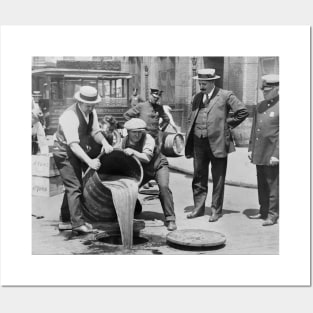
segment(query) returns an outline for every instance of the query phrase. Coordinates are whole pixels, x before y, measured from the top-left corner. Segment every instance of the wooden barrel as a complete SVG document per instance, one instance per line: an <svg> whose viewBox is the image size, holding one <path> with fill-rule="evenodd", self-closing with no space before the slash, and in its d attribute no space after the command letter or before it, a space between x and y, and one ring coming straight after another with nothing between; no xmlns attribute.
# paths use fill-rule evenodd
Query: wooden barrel
<svg viewBox="0 0 313 313"><path fill-rule="evenodd" d="M119 146L120 143L122 139L121 135L118 130L114 130L112 131L102 131L102 133L108 142L108 143L114 147Z"/></svg>
<svg viewBox="0 0 313 313"><path fill-rule="evenodd" d="M240 125L233 129L232 132L233 137L236 147L248 147L250 138L252 123L252 118L248 117L247 119L243 121Z"/></svg>
<svg viewBox="0 0 313 313"><path fill-rule="evenodd" d="M112 198L112 194L109 188L106 187L102 182L106 180L107 177L118 176L133 178L139 184L141 183L143 176L143 170L139 161L135 158L131 156L127 156L123 151L115 150L109 154L105 154L100 158L101 166L98 171L90 170L83 179L84 188L83 189L83 214L86 219L92 222L116 220L116 213Z"/></svg>
<svg viewBox="0 0 313 313"><path fill-rule="evenodd" d="M184 140L185 142L183 135L178 133L171 133L165 132L163 136L162 145L162 152L165 156L170 157L175 157L182 156L184 152Z"/></svg>

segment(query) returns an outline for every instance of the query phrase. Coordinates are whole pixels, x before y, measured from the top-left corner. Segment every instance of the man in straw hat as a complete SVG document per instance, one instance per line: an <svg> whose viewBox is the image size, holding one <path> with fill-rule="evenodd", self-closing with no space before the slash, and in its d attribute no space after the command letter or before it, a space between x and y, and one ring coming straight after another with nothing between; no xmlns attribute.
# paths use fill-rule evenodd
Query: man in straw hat
<svg viewBox="0 0 313 313"><path fill-rule="evenodd" d="M101 102L101 98L95 88L90 86L82 86L78 92L73 96L77 102L68 108L61 116L56 134L54 158L61 175L65 189L65 193L61 207L59 230L66 230L72 229L80 233L87 233L92 231L92 225L85 222L82 213L82 172L89 167L97 171L101 166L100 161L96 156L100 152L110 153L113 149L112 147L103 136L99 127L97 114L94 108L97 103ZM91 145L95 147L93 140L98 144L98 151L91 149Z"/></svg>
<svg viewBox="0 0 313 313"><path fill-rule="evenodd" d="M262 225L267 226L273 225L277 222L279 214L279 76L275 74L271 74L262 76L262 84L261 89L263 90L264 100L258 104L254 113L248 152L248 156L252 163L256 165L258 189L258 195L260 207L258 214L250 216L251 219L265 219Z"/></svg>
<svg viewBox="0 0 313 313"><path fill-rule="evenodd" d="M159 188L159 197L166 221L167 229L170 231L177 229L175 221L174 205L172 192L169 187L169 173L168 162L165 156L160 153L155 147L155 142L151 135L146 133L146 123L141 119L137 118L133 118L126 122L124 126L127 130L128 134L122 141L121 147L127 155L132 155L138 158L142 165L144 174L141 186L150 180L155 179ZM137 200L135 211L138 215L142 209L140 202Z"/></svg>
<svg viewBox="0 0 313 313"><path fill-rule="evenodd" d="M208 222L215 222L222 216L222 212L224 193L224 188L227 164L227 155L235 150L230 130L240 124L248 115L248 111L242 103L231 91L224 90L215 86L215 81L221 77L215 74L215 69L200 69L197 76L192 78L198 80L200 88L200 92L195 95L192 104L192 109L189 121L189 127L186 134L186 139L185 154L187 158L194 157L194 171L192 185L194 201L194 209L186 218L193 218L204 215L205 210L205 206L208 190L208 169L210 162L213 182L213 186L211 206L211 215ZM233 113L232 117L227 117L230 109Z"/></svg>

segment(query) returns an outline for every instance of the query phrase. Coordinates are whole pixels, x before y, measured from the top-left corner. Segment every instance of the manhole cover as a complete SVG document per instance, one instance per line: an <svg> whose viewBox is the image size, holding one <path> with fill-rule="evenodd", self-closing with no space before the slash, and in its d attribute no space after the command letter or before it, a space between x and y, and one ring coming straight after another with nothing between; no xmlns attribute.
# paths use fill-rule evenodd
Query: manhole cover
<svg viewBox="0 0 313 313"><path fill-rule="evenodd" d="M172 232L168 234L166 238L169 243L171 243L182 246L202 248L210 247L214 247L223 245L226 241L226 237L222 234L217 232L198 229L186 229L184 230L177 230Z"/></svg>

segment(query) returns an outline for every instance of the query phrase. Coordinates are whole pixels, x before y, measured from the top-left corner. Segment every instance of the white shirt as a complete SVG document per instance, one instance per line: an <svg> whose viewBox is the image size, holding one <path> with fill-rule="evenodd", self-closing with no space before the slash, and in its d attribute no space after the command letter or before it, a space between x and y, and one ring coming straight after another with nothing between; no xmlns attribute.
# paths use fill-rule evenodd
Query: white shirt
<svg viewBox="0 0 313 313"><path fill-rule="evenodd" d="M42 124L38 121L32 125L32 136L35 135L37 135L37 138L39 146L47 144L46 143L45 133Z"/></svg>
<svg viewBox="0 0 313 313"><path fill-rule="evenodd" d="M208 95L208 99L211 99L211 97L215 89L215 85L209 94L206 95Z"/></svg>
<svg viewBox="0 0 313 313"><path fill-rule="evenodd" d="M151 135L150 134L146 134L146 136L143 147L142 153L144 153L149 156L153 157L153 154L155 146L155 141Z"/></svg>
<svg viewBox="0 0 313 313"><path fill-rule="evenodd" d="M68 110L63 113L59 119L59 123L63 130L66 141L68 145L75 142L80 143L78 131L79 125L79 121L78 117L74 111L72 110ZM93 136L97 133L101 131L99 126L98 117L96 112L94 108L92 112L93 116L93 122L91 135ZM82 111L82 114L84 117L88 125L89 119L89 114L87 117ZM79 104L78 107L80 109Z"/></svg>
<svg viewBox="0 0 313 313"><path fill-rule="evenodd" d="M155 140L153 138L150 134L146 134L145 137L143 144L142 152L138 151L141 153L144 153L152 158L154 153L155 144ZM116 146L121 149L122 147L122 141L120 141L120 143ZM130 143L130 148L132 148L132 146Z"/></svg>

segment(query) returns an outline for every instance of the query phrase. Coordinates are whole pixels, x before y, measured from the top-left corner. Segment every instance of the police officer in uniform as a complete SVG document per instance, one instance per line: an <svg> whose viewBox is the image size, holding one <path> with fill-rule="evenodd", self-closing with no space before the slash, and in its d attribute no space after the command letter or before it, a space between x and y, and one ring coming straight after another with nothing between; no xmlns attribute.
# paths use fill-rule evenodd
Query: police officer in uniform
<svg viewBox="0 0 313 313"><path fill-rule="evenodd" d="M161 131L164 131L168 125L170 121L169 117L164 110L162 105L159 104L159 99L162 93L159 89L152 88L154 89L150 89L150 100L142 103L139 103L134 107L125 112L124 116L126 120L130 120L132 118L139 118L145 121L147 125L147 133L151 135L155 139L157 147L161 148L160 147L162 140L162 135ZM163 120L159 126L160 119Z"/></svg>
<svg viewBox="0 0 313 313"><path fill-rule="evenodd" d="M251 133L248 156L252 163L256 165L258 189L258 195L260 207L258 214L250 216L251 219L265 219L262 225L267 226L273 225L277 222L279 215L279 76L275 74L262 76L262 88L265 100L261 102L256 106Z"/></svg>

